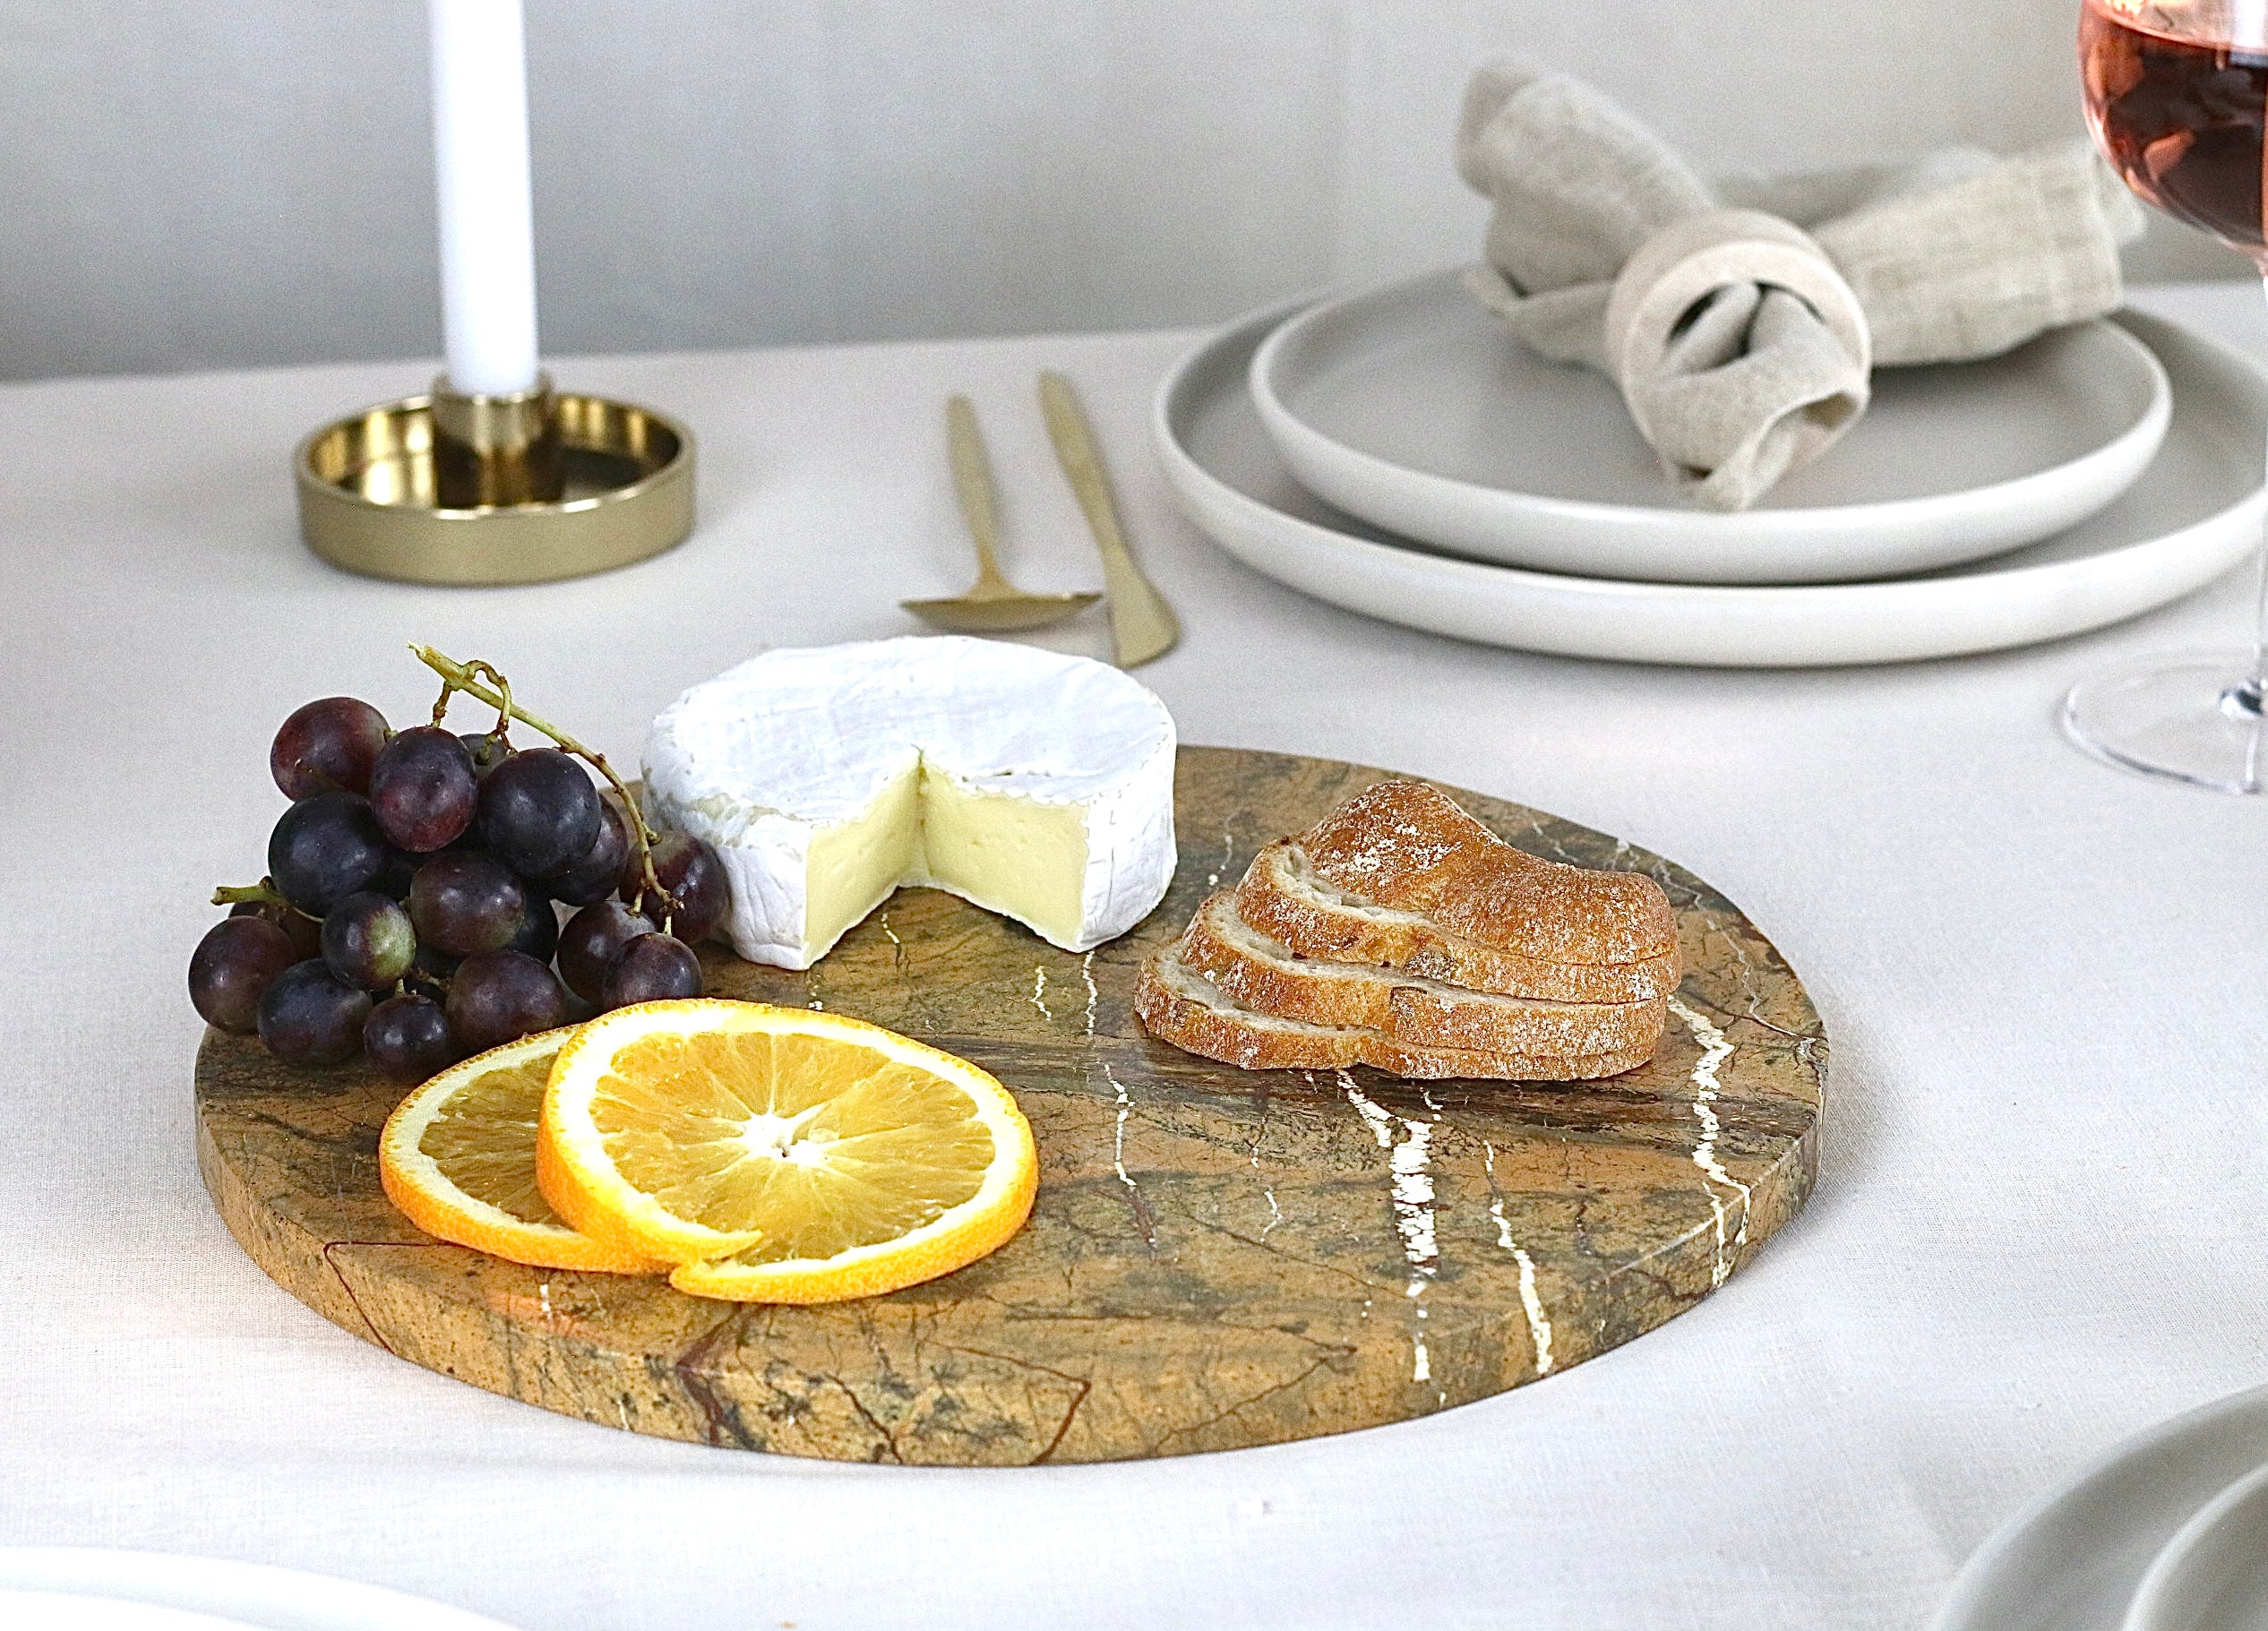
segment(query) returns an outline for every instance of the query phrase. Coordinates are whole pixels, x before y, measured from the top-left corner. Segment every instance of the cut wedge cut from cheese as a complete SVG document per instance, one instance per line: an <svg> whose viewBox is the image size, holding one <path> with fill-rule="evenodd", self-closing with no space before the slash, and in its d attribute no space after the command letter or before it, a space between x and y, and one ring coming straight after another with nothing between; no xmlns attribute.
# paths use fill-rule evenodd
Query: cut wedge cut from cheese
<svg viewBox="0 0 2268 1631"><path fill-rule="evenodd" d="M788 968L807 968L901 885L938 887L1023 923L1054 946L1082 952L1125 932L1157 906L1173 875L1174 722L1156 696L1116 668L1018 645L958 637L913 638L767 653L686 692L655 721L644 759L649 803L662 822L706 839L719 851L734 888L728 932L743 957Z"/></svg>

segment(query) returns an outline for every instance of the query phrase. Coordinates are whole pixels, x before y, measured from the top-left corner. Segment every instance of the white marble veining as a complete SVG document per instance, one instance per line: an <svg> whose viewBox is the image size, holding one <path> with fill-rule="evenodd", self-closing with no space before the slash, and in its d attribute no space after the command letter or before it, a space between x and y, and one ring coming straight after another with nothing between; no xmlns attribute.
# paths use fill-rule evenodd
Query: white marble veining
<svg viewBox="0 0 2268 1631"><path fill-rule="evenodd" d="M1535 1264L1527 1249L1515 1238L1501 1194L1492 1193L1488 1212L1497 1226L1499 1247L1513 1255L1519 1270L1519 1292L1536 1360L1536 1376L1549 1375L1554 1366L1552 1326L1538 1289ZM1484 1165L1493 1191L1495 1184L1495 1149L1492 1142L1483 1139Z"/></svg>
<svg viewBox="0 0 2268 1631"><path fill-rule="evenodd" d="M1410 1271L1405 1294L1413 1305L1413 1381L1431 1380L1430 1359L1422 1327L1430 1314L1422 1301L1439 1274L1439 1260L1435 1216L1435 1185L1430 1164L1430 1142L1435 1128L1434 1122L1394 1116L1362 1093L1349 1072L1336 1073L1346 1097L1382 1149L1389 1150L1390 1192L1396 1229ZM1394 1137L1397 1124L1403 1135L1398 1143Z"/></svg>
<svg viewBox="0 0 2268 1631"><path fill-rule="evenodd" d="M1714 1234L1713 1283L1722 1285L1732 1271L1731 1253L1747 1243L1752 1187L1732 1177L1722 1165L1715 1148L1722 1129L1714 1105L1721 1090L1717 1071L1736 1051L1721 1028L1678 996L1669 998L1669 1007L1704 1050L1690 1073L1696 1091L1694 1111L1702 1130L1690 1158L1702 1173L1712 1207ZM1723 1190L1734 1190L1740 1197L1740 1213L1736 1230L1729 1242Z"/></svg>

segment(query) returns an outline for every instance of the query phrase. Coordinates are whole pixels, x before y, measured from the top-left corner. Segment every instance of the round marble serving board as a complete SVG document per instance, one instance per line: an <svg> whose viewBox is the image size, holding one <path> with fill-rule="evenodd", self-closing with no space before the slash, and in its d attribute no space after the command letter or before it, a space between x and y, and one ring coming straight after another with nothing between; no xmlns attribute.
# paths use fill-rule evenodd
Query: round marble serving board
<svg viewBox="0 0 2268 1631"><path fill-rule="evenodd" d="M968 1056L1011 1086L1035 1129L1042 1174L1030 1224L992 1257L947 1278L881 1298L816 1309L735 1305L685 1297L659 1282L528 1269L430 1240L390 1208L377 1182L376 1137L399 1093L358 1066L322 1072L285 1068L248 1040L209 1032L195 1069L199 1165L229 1229L264 1271L327 1318L415 1363L563 1413L657 1436L843 1461L993 1466L1143 1458L1284 1442L1405 1420L1504 1392L1638 1336L1706 1297L1799 1210L1813 1185L1827 1047L1818 1018L1792 971L1735 906L1680 868L1602 835L1509 803L1456 790L1457 799L1509 840L1542 856L1650 872L1677 906L1688 971L1666 1038L1649 1067L1602 1084L1405 1083L1372 1073L1241 1073L1147 1039L1130 1007L1137 963L1260 848L1387 773L1327 760L1185 747L1177 782L1181 867L1167 901L1133 933L1082 957L939 891L901 890L810 972L776 971L706 949L711 993L844 1011Z"/></svg>

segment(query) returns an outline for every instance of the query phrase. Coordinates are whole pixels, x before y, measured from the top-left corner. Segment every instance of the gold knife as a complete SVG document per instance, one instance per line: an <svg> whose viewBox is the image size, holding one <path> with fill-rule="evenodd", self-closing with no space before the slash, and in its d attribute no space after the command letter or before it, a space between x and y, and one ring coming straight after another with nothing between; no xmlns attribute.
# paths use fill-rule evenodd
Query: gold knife
<svg viewBox="0 0 2268 1631"><path fill-rule="evenodd" d="M1089 423L1069 381L1059 373L1043 372L1037 382L1043 410L1057 456L1095 537L1104 571L1117 665L1130 669L1164 655L1177 644L1181 631L1173 613L1132 558L1125 540L1114 497Z"/></svg>

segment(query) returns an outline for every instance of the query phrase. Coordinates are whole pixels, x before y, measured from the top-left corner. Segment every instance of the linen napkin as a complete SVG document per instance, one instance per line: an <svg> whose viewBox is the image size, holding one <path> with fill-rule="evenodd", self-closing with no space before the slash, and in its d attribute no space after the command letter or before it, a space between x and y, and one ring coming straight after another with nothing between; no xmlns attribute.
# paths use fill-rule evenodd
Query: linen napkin
<svg viewBox="0 0 2268 1631"><path fill-rule="evenodd" d="M2111 312L2124 298L2118 248L2143 231L2143 211L2083 141L2001 159L1971 148L1946 149L1911 163L1767 178L1704 179L1674 150L1605 95L1571 76L1507 60L1480 69L1465 93L1456 150L1460 176L1495 204L1481 265L1466 284L1525 342L1552 359L1591 365L1612 376L1676 485L1702 509L1729 511L1749 508L1789 472L1826 451L1865 410L1870 366L1964 361L1999 355L2051 328ZM1760 210L1801 229L1856 305L1850 323L1832 322L1834 299L1807 299L1765 278L1741 275L1742 243L1722 243L1695 265L1724 279L1679 314L1657 356L1618 354L1628 336L1608 331L1611 303L1619 317L1646 293L1617 285L1626 270L1659 271L1660 253L1632 264L1658 236L1686 223L1685 236L1741 238L1737 217L1724 232L1697 218L1728 210Z"/></svg>

